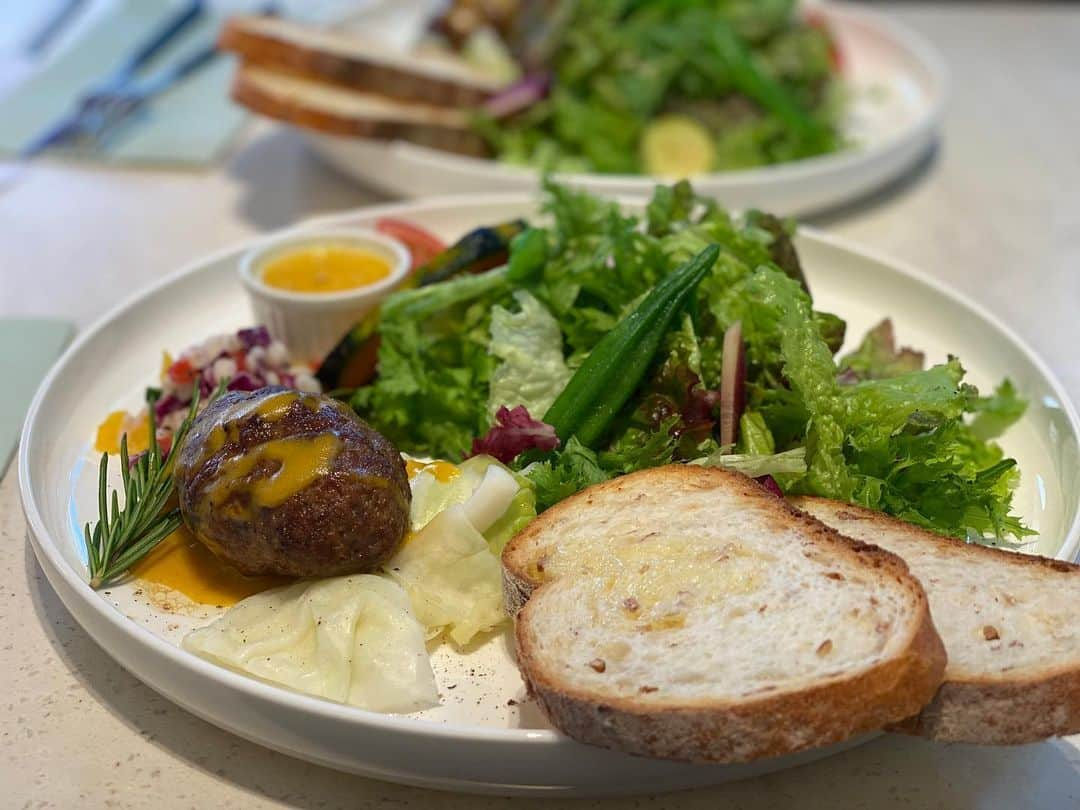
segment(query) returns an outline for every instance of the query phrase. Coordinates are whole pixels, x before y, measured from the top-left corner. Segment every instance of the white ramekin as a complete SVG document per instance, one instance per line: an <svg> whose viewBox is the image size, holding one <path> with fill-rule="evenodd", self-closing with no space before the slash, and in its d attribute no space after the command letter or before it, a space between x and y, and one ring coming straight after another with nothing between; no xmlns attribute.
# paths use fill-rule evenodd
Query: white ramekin
<svg viewBox="0 0 1080 810"><path fill-rule="evenodd" d="M266 325L272 336L282 341L289 350L293 361L317 364L359 320L405 280L411 263L411 253L401 242L374 231L358 229L309 230L301 234L289 234L262 242L242 256L239 266L240 278L251 299L256 323ZM270 287L263 282L262 275L268 263L277 257L303 248L327 243L355 245L385 258L391 267L386 278L358 289L324 293L301 293Z"/></svg>

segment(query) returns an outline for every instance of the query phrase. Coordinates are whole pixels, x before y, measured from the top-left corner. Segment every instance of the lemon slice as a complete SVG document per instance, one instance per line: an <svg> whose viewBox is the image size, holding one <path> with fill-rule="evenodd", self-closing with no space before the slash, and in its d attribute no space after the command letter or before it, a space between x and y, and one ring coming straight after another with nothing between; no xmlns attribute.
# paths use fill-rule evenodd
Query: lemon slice
<svg viewBox="0 0 1080 810"><path fill-rule="evenodd" d="M646 173L669 179L680 179L708 172L712 169L715 161L715 145L708 131L694 119L684 115L666 115L657 119L646 127L640 146L642 160Z"/></svg>

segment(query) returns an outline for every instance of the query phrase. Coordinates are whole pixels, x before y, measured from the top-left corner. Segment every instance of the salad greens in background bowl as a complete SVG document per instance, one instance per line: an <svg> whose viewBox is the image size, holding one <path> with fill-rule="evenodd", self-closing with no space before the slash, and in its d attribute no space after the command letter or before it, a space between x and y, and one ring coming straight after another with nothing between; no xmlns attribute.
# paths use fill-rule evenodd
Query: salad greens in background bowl
<svg viewBox="0 0 1080 810"><path fill-rule="evenodd" d="M550 171L615 174L641 174L677 178L783 163L839 151L848 145L842 126L845 110L841 52L819 14L802 14L793 0L758 2L634 2L630 0L584 0L548 4L547 18L531 29L511 25L506 38L532 72L502 94L503 98L535 89L537 100L508 116L489 115L478 122L500 161ZM487 107L497 111L505 109L498 95Z"/></svg>
<svg viewBox="0 0 1080 810"><path fill-rule="evenodd" d="M697 190L735 208L758 207L789 216L819 210L855 198L912 169L932 144L941 116L948 81L942 60L920 36L873 12L833 3L796 4L773 0L761 3L570 3L552 25L543 71L517 70L524 78L508 92L511 115L476 115L473 124L488 142L496 158L461 156L416 143L339 137L306 130L315 151L344 173L386 191L408 197L454 192L536 189L545 170L601 195L648 196L657 178L693 177Z"/></svg>

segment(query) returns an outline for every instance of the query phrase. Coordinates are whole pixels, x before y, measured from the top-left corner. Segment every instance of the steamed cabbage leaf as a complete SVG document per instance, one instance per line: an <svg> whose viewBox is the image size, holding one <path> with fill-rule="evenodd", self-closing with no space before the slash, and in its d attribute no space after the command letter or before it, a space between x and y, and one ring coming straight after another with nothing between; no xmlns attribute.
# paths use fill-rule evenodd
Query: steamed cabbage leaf
<svg viewBox="0 0 1080 810"><path fill-rule="evenodd" d="M375 575L357 575L303 582L250 596L228 610L216 622L187 634L182 643L186 650L230 669L304 693L374 711L408 713L438 705L439 699L425 644L425 631L412 612L408 596L397 584Z"/></svg>
<svg viewBox="0 0 1080 810"><path fill-rule="evenodd" d="M512 536L536 516L536 499L532 484L527 478L512 471L490 456L475 456L456 466L456 472L448 480L440 481L429 471L421 470L411 479L412 499L410 514L411 531L419 532L440 512L453 505L466 503L488 482L480 498L489 504L488 509L501 511L481 529L493 553L498 555ZM504 473L511 479L487 480L492 467Z"/></svg>
<svg viewBox="0 0 1080 810"><path fill-rule="evenodd" d="M469 520L465 505L452 505L438 513L422 530L409 538L385 567L386 574L405 588L418 619L432 638L445 632L456 645L465 645L477 634L494 628L506 619L502 601L500 561L491 551L485 538Z"/></svg>
<svg viewBox="0 0 1080 810"><path fill-rule="evenodd" d="M432 638L445 634L457 646L465 645L478 634L493 629L507 619L502 600L502 572L498 555L510 536L536 515L532 489L493 458L479 456L462 463L448 481L438 481L431 473L422 471L413 477L412 532L384 568L387 575L406 589L417 617Z"/></svg>

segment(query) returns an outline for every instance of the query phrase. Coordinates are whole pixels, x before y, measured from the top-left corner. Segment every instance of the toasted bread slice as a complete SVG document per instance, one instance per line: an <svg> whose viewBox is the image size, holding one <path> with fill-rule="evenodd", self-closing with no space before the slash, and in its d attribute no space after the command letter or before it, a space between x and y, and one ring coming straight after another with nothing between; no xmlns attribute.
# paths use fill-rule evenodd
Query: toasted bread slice
<svg viewBox="0 0 1080 810"><path fill-rule="evenodd" d="M508 543L503 555L505 601L514 616L519 669L543 711L558 729L580 741L645 756L695 761L742 762L834 743L913 715L935 694L946 661L921 588L899 557L842 537L737 472L676 465L638 472L585 490L544 513Z"/></svg>
<svg viewBox="0 0 1080 810"><path fill-rule="evenodd" d="M376 95L355 92L255 66L241 65L234 77L232 88L233 99L250 110L271 118L305 128L329 134L387 140L402 140L467 155L486 155L487 148L483 140L470 130L466 114L454 109L398 102Z"/></svg>
<svg viewBox="0 0 1080 810"><path fill-rule="evenodd" d="M918 715L897 729L944 741L998 744L1016 744L1080 732L1080 624L1077 620L1077 607L1080 603L1080 566L1045 558L976 545L929 532L880 513L829 500L801 497L792 503L850 538L876 544L902 557L926 589L934 621L944 641L948 656L945 681L934 700Z"/></svg>
<svg viewBox="0 0 1080 810"><path fill-rule="evenodd" d="M500 83L475 70L467 63L450 55L427 53L401 53L355 35L331 31L272 17L240 16L229 19L217 41L220 48L238 54L247 63L361 92L376 94L404 102L417 102L452 108L477 106L500 88Z"/></svg>

